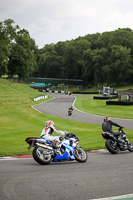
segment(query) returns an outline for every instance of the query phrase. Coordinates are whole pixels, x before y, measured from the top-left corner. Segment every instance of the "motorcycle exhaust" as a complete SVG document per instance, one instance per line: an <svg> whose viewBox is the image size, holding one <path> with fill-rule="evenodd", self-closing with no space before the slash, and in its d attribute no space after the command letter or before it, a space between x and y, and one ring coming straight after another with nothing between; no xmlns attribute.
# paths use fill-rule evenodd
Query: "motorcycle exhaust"
<svg viewBox="0 0 133 200"><path fill-rule="evenodd" d="M38 143L37 141L36 145L40 147L45 148L51 150L53 150L53 148L44 144Z"/></svg>

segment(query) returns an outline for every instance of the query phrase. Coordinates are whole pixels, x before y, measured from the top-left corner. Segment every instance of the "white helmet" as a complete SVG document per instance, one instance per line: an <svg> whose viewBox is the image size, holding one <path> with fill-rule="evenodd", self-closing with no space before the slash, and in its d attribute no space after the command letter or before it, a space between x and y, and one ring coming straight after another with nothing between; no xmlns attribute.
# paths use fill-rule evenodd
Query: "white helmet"
<svg viewBox="0 0 133 200"><path fill-rule="evenodd" d="M53 126L55 126L53 121L49 120L48 120L45 125L45 127L48 127L46 128Z"/></svg>

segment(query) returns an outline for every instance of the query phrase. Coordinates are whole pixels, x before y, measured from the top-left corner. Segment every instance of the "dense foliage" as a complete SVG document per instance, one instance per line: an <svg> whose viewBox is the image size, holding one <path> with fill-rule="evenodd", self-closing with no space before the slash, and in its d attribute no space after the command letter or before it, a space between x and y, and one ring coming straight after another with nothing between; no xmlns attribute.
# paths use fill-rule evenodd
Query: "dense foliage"
<svg viewBox="0 0 133 200"><path fill-rule="evenodd" d="M35 69L37 65L37 53L38 49L36 45L35 46L35 41L31 38L27 30L23 29L20 29L19 25L14 26L14 21L10 19L9 19L2 22L0 22L0 71L0 76L4 74L8 74L9 78L12 78L13 75L18 75L19 79L23 78L27 76L30 76Z"/></svg>
<svg viewBox="0 0 133 200"><path fill-rule="evenodd" d="M44 59L39 64L39 69L37 74L36 72L36 76L51 77L71 79L82 79L93 85L101 84L114 85L120 85L124 83L128 83L128 84L133 82L132 78L133 74L133 30L126 28L128 29L119 29L115 31L94 34L88 35L84 37L80 37L75 40L63 42L58 42L57 44L53 44L44 46L40 51Z"/></svg>
<svg viewBox="0 0 133 200"><path fill-rule="evenodd" d="M88 83L88 84L95 85L101 84L114 85L130 84L133 83L133 78L132 80L133 72L133 31L128 28L119 29L114 31L94 34L89 34L83 37L80 37L74 40L62 42L58 42L57 44L53 44L45 45L42 49L38 49L34 41L26 30L20 30L19 26L13 26L14 21L9 19L4 21L5 22L0 22L0 49L1 53L0 56L0 75L7 73L11 77L16 74L18 75L20 80L22 77L32 76L50 78L75 79L82 79Z"/></svg>

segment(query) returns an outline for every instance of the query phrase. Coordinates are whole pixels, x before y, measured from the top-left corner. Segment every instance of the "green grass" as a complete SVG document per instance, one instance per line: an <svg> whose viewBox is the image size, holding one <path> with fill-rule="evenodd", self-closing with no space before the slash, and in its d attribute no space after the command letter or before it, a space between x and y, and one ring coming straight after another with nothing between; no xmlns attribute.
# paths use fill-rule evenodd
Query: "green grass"
<svg viewBox="0 0 133 200"><path fill-rule="evenodd" d="M37 101L39 102L34 102L33 99L35 97L41 96L46 94L37 91L23 84L14 83L7 80L0 79L0 156L11 155L15 154L16 155L21 155L26 152L24 147L25 143L24 139L30 135L40 135L39 128L41 125L43 121L38 121L40 113L36 111L31 108L31 105L39 103L40 103L44 100ZM51 99L51 97L48 98Z"/></svg>
<svg viewBox="0 0 133 200"><path fill-rule="evenodd" d="M85 112L94 114L104 116L114 117L118 118L133 119L133 106L126 106L106 105L106 100L95 100L93 99L93 95L83 95L81 96L77 95L76 97L76 101L74 105L76 108Z"/></svg>
<svg viewBox="0 0 133 200"><path fill-rule="evenodd" d="M101 125L95 125L77 122L67 120L43 114L31 108L31 105L40 103L44 100L41 100L35 103L33 100L34 97L45 95L23 84L14 83L6 80L0 79L0 156L18 155L31 154L32 151L28 151L27 148L28 144L25 143L25 138L33 136L40 136L41 131L44 127L46 121L50 119L54 121L57 129L58 129L74 133L80 138L79 144L86 150L105 148L105 142L101 135L102 132ZM127 130L128 138L132 140L132 130Z"/></svg>

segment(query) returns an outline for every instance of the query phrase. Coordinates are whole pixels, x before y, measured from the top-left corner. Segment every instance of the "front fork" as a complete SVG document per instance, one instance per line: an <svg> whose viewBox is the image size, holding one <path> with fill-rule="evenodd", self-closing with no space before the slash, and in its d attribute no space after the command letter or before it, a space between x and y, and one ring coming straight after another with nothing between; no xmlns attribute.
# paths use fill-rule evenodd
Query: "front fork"
<svg viewBox="0 0 133 200"><path fill-rule="evenodd" d="M76 155L78 155L79 147L77 144L74 150Z"/></svg>

